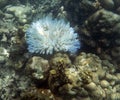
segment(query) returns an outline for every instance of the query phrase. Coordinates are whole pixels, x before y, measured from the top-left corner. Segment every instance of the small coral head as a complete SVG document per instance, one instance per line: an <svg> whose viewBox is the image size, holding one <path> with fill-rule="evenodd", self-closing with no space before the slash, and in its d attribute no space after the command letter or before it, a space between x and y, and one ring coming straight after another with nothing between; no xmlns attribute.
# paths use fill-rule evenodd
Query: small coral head
<svg viewBox="0 0 120 100"><path fill-rule="evenodd" d="M32 53L45 54L53 54L55 52L61 52L59 51L66 52L75 53L80 47L80 42L78 38L78 34L74 32L74 30L71 26L70 28L70 24L65 22L65 21L61 19L61 20L54 19L54 20L49 16L42 18L35 22L33 22L29 28L26 33L26 41L28 45L28 51Z"/></svg>

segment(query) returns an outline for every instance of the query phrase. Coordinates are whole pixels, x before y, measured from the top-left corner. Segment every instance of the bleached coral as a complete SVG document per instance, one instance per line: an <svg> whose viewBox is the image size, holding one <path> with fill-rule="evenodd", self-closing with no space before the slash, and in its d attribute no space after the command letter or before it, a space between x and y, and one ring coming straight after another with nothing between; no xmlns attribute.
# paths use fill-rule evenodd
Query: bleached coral
<svg viewBox="0 0 120 100"><path fill-rule="evenodd" d="M80 48L80 43L78 38L78 34L74 32L74 30L71 26L70 28L70 23L68 22L67 24L64 20L60 19L61 20L55 19L54 20L49 16L42 18L35 22L34 21L28 30L27 29L26 35L26 39L28 46L28 48L29 52L33 53L48 54L53 54L54 50L56 52L60 51L74 53Z"/></svg>

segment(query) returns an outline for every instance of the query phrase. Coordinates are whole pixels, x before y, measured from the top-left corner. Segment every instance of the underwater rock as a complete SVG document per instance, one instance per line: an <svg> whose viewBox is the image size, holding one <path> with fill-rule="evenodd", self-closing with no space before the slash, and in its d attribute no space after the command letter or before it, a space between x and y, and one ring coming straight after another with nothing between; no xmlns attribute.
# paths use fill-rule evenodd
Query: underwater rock
<svg viewBox="0 0 120 100"><path fill-rule="evenodd" d="M44 59L41 57L33 56L33 57L29 59L26 65L27 74L28 72L32 78L41 82L45 81L46 80L48 76L48 72L50 68L49 65L48 60Z"/></svg>

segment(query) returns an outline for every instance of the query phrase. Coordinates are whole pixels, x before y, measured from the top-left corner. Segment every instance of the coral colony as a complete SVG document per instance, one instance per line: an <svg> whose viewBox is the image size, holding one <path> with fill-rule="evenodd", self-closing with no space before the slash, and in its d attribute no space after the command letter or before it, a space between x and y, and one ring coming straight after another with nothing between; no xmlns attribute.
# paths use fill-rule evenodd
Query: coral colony
<svg viewBox="0 0 120 100"><path fill-rule="evenodd" d="M74 30L71 26L70 28L70 24L65 22L64 20L60 19L61 20L55 19L54 20L49 16L42 18L35 22L34 21L28 30L27 29L26 35L26 39L28 46L28 51L32 53L45 54L53 54L53 52L56 52L60 51L74 53L80 48L80 43L78 38L78 34L73 32L75 31Z"/></svg>

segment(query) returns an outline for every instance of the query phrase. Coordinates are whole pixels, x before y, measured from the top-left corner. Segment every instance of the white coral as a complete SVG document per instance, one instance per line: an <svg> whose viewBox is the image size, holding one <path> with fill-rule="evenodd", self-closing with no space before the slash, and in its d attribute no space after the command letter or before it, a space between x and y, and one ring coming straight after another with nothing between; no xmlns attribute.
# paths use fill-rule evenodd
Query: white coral
<svg viewBox="0 0 120 100"><path fill-rule="evenodd" d="M53 51L57 51L55 52L61 51L68 52L66 51L74 53L80 48L80 43L78 39L77 40L78 36L77 33L74 33L74 30L71 26L70 28L70 24L65 22L65 21L61 19L61 20L54 19L56 20L54 20L50 17L48 16L44 18L32 23L32 24L28 30L27 29L26 35L26 39L28 44L28 48L29 52L33 53L48 54L53 54Z"/></svg>

